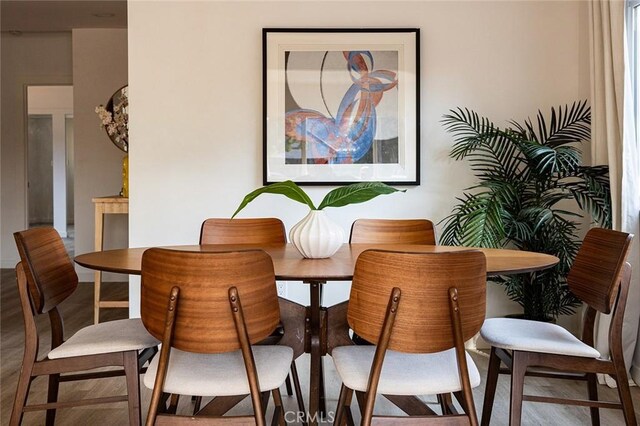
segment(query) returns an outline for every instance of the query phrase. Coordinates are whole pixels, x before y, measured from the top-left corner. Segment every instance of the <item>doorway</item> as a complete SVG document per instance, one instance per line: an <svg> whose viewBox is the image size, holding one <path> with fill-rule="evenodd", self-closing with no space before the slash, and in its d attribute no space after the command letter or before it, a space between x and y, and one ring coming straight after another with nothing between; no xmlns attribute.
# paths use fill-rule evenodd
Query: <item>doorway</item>
<svg viewBox="0 0 640 426"><path fill-rule="evenodd" d="M73 86L27 86L27 223L29 228L43 226L53 226L64 240L68 251L73 254L74 244L73 177L74 173L73 144Z"/></svg>

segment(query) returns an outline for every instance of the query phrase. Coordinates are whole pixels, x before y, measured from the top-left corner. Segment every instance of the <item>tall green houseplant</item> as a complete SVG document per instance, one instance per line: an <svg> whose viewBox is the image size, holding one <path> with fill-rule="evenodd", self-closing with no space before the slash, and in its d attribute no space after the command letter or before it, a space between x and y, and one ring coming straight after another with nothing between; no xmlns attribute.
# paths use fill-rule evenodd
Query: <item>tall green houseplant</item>
<svg viewBox="0 0 640 426"><path fill-rule="evenodd" d="M478 182L465 190L450 215L443 220L444 228L441 239L442 244L492 248L509 247L555 255L561 260L554 268L538 272L491 279L505 286L508 296L523 307L525 319L548 320L563 314L571 314L580 303L570 291L565 280L580 244L577 234L581 216L571 204L588 213L600 226L611 227L610 191L607 166L582 166L580 144L590 139L590 109L585 100L552 110L548 116L539 111L534 122L530 118L521 123L511 121L509 127L503 129L473 111L457 108L442 118L446 130L454 136L455 143L449 156L456 160L467 160Z"/></svg>

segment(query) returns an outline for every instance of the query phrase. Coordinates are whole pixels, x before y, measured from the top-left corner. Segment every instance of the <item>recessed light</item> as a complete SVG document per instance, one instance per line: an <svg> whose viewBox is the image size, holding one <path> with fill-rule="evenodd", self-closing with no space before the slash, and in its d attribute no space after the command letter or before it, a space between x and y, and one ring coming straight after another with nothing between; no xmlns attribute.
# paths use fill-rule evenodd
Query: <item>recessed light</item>
<svg viewBox="0 0 640 426"><path fill-rule="evenodd" d="M100 18L110 18L115 16L115 14L113 13L93 13L92 16Z"/></svg>

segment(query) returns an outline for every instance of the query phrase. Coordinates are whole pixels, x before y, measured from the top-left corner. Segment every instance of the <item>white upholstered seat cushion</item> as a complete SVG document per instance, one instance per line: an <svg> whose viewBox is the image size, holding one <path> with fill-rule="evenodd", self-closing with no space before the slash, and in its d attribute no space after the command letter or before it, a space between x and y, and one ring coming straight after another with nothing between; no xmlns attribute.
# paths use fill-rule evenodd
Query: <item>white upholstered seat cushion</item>
<svg viewBox="0 0 640 426"><path fill-rule="evenodd" d="M377 393L393 395L428 395L458 391L462 389L460 381L454 348L446 351L429 354L416 354L404 353L388 350L385 355ZM366 391L370 371L376 348L375 346L342 346L334 349L331 355L339 375L345 386L356 391ZM466 355L471 386L476 388L480 383L480 375L471 357Z"/></svg>
<svg viewBox="0 0 640 426"><path fill-rule="evenodd" d="M149 334L139 318L104 322L83 328L58 347L49 352L48 359L54 359L125 351L134 350L139 350L159 345L159 341Z"/></svg>
<svg viewBox="0 0 640 426"><path fill-rule="evenodd" d="M226 396L248 394L250 390L244 362L241 352L237 351L218 354L205 354L186 352L172 347L163 392L185 395L210 396ZM279 387L284 383L293 359L293 350L286 346L268 346L252 346L253 353L261 391L268 391ZM151 362L144 377L144 384L148 389L153 389L160 356L157 354Z"/></svg>
<svg viewBox="0 0 640 426"><path fill-rule="evenodd" d="M492 318L485 321L480 333L484 340L492 346L504 349L556 354L593 358L599 358L600 354L596 349L585 344L565 329L555 324L528 320L508 318Z"/></svg>

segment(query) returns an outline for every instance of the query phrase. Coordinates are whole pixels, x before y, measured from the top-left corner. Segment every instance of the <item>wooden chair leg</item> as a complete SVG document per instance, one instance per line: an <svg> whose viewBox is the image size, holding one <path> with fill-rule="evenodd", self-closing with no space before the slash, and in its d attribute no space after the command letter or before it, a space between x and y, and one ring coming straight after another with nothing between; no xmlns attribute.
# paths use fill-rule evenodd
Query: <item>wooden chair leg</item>
<svg viewBox="0 0 640 426"><path fill-rule="evenodd" d="M591 401L598 401L597 376L595 373L588 373L587 376L588 396ZM592 426L600 426L599 407L590 407L591 422Z"/></svg>
<svg viewBox="0 0 640 426"><path fill-rule="evenodd" d="M346 426L355 426L355 422L353 418L352 412L350 406L350 401L344 409L345 422Z"/></svg>
<svg viewBox="0 0 640 426"><path fill-rule="evenodd" d="M267 391L263 392L262 391L260 397L261 401L262 413L255 413L257 417L259 414L263 420L266 416L266 412L270 397L271 392ZM258 419L256 419L257 424L258 423Z"/></svg>
<svg viewBox="0 0 640 426"><path fill-rule="evenodd" d="M319 365L320 368L319 373L319 394L320 398L318 410L319 417L319 421L327 414L326 403L326 397L325 392L326 388L325 383L324 360L322 356Z"/></svg>
<svg viewBox="0 0 640 426"><path fill-rule="evenodd" d="M60 374L49 374L48 387L47 402L52 403L57 402L60 379ZM56 410L57 409L54 408L46 410L46 426L52 426L55 424Z"/></svg>
<svg viewBox="0 0 640 426"><path fill-rule="evenodd" d="M17 426L22 423L24 405L26 405L31 382L32 380L31 376L33 365L33 361L28 361L28 355L26 352L25 355L20 373L10 420L10 426Z"/></svg>
<svg viewBox="0 0 640 426"><path fill-rule="evenodd" d="M169 407L168 405L167 412L169 414L176 414L177 410L178 402L179 404L180 395L176 394L172 394L170 398Z"/></svg>
<svg viewBox="0 0 640 426"><path fill-rule="evenodd" d="M618 392L625 420L626 426L636 426L637 422L634 411L633 402L630 392L626 368L623 361L616 362L615 357L613 362L616 369L616 379Z"/></svg>
<svg viewBox="0 0 640 426"><path fill-rule="evenodd" d="M454 415L458 413L454 406L452 401L451 394L447 393L447 394L437 394L437 400L440 406L443 415ZM461 405L464 407L464 400ZM460 399L457 400L460 402Z"/></svg>
<svg viewBox="0 0 640 426"><path fill-rule="evenodd" d="M164 380L160 381L157 375L161 373L158 370L152 393L151 400L149 406L148 413L145 425L148 426L154 426L156 418L159 413L166 413L166 402L168 398L168 393L163 392L162 388L164 383ZM163 345L163 351L168 351L168 349L164 349L165 347ZM161 353L162 356L162 350Z"/></svg>
<svg viewBox="0 0 640 426"><path fill-rule="evenodd" d="M356 399L360 412L363 413L365 408L366 400L366 393L364 392L359 391L355 391Z"/></svg>
<svg viewBox="0 0 640 426"><path fill-rule="evenodd" d="M293 391L291 381L290 374L286 376L285 383L287 394L287 396L291 396L293 395Z"/></svg>
<svg viewBox="0 0 640 426"><path fill-rule="evenodd" d="M347 404L347 401L350 401L352 396L353 392L352 390L348 388L343 384L340 391L339 398L337 406L334 421L335 426L342 426L343 422L345 419L345 408Z"/></svg>
<svg viewBox="0 0 640 426"><path fill-rule="evenodd" d="M343 423L347 426L355 426L351 409L351 405L353 393L353 391L351 391L347 396L345 403L344 409L344 421Z"/></svg>
<svg viewBox="0 0 640 426"><path fill-rule="evenodd" d="M158 405L158 413L166 413L167 411L167 401L168 401L171 394L166 393L162 391L161 396ZM153 398L153 394L152 392L152 396Z"/></svg>
<svg viewBox="0 0 640 426"><path fill-rule="evenodd" d="M200 412L202 400L202 396L195 396L191 398L194 402L194 406L193 415L196 415L199 410Z"/></svg>
<svg viewBox="0 0 640 426"><path fill-rule="evenodd" d="M468 415L471 426L478 426L478 420L473 399L473 394L471 389L467 388L462 391L459 396L459 403L463 406L464 412ZM458 397L458 393L455 393L456 397Z"/></svg>
<svg viewBox="0 0 640 426"><path fill-rule="evenodd" d="M100 321L99 313L100 309L101 287L101 281L102 273L99 271L95 271L94 274L94 324L98 324ZM100 231L95 231L98 232Z"/></svg>
<svg viewBox="0 0 640 426"><path fill-rule="evenodd" d="M513 350L513 361L511 383L510 408L510 417L509 426L520 426L521 422L521 418L525 376L527 368L527 354Z"/></svg>
<svg viewBox="0 0 640 426"><path fill-rule="evenodd" d="M272 390L272 393L274 401L274 413L272 423L272 425L286 426L286 423L284 415L284 409L280 392L278 388Z"/></svg>
<svg viewBox="0 0 640 426"><path fill-rule="evenodd" d="M500 366L500 359L496 353L496 348L491 347L490 357L488 365L487 380L485 390L482 415L481 422L481 426L488 426L490 422L497 384Z"/></svg>
<svg viewBox="0 0 640 426"><path fill-rule="evenodd" d="M462 407L463 411L469 413L469 410L464 390L462 391L457 391L453 393L454 396L456 400L460 405ZM451 405L452 413L456 415L457 411L452 403ZM451 400L451 396L449 399Z"/></svg>
<svg viewBox="0 0 640 426"><path fill-rule="evenodd" d="M301 388L295 360L293 360L291 364L291 376L295 390L298 407L299 412L303 414L303 420L302 424L305 426L307 425L306 413L303 396Z"/></svg>
<svg viewBox="0 0 640 426"><path fill-rule="evenodd" d="M138 363L139 371L143 372L147 370L142 371L146 363L151 361L150 360L158 353L158 347L157 346L153 347L144 349L139 353L138 358Z"/></svg>
<svg viewBox="0 0 640 426"><path fill-rule="evenodd" d="M443 398L443 394L438 394L437 397L438 404L440 407L442 415L446 415L450 413L448 413L448 408Z"/></svg>
<svg viewBox="0 0 640 426"><path fill-rule="evenodd" d="M139 372L138 355L137 351L130 351L123 354L124 362L123 361L126 380L128 403L129 425L136 426L141 425L140 396Z"/></svg>

